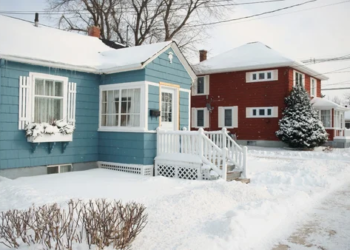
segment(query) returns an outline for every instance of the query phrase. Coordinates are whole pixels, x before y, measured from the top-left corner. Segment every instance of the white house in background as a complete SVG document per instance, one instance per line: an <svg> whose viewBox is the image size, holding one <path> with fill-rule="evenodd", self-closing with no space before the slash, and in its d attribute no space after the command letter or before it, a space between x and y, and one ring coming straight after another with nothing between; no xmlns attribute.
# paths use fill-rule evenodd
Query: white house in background
<svg viewBox="0 0 350 250"><path fill-rule="evenodd" d="M316 97L312 99L313 107L319 111L320 120L321 120L326 130L329 135L329 141L331 146L341 148L350 147L350 131L346 130L346 115L349 116L350 109L340 105L328 100L321 98Z"/></svg>

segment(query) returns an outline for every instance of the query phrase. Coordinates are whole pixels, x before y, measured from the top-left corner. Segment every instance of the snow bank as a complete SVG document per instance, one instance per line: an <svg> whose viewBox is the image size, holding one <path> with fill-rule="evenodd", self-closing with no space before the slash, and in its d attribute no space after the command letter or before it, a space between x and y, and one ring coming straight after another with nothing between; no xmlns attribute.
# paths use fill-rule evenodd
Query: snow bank
<svg viewBox="0 0 350 250"><path fill-rule="evenodd" d="M52 175L21 178L13 181L0 182L0 211L15 208L23 209L29 207L33 203L38 205L55 202L63 204L71 198L89 199L102 198L141 202L146 205L149 217L147 226L137 238L133 245L133 249L245 249L271 249L276 240L290 233L296 219L302 219L308 209L317 203L322 197L349 180L350 176L350 163L341 158L349 154L349 150L335 151L331 153L317 152L292 152L284 150L275 150L271 149L264 151L258 148L250 149L250 153L254 153L260 157L248 156L248 167L251 183L247 185L239 182L209 181L190 181L173 179L161 177L147 177L100 169L87 171ZM300 159L295 161L292 155L282 159L278 156L291 153L301 154ZM319 155L312 160L308 155L313 153ZM268 158L261 157L268 154Z"/></svg>

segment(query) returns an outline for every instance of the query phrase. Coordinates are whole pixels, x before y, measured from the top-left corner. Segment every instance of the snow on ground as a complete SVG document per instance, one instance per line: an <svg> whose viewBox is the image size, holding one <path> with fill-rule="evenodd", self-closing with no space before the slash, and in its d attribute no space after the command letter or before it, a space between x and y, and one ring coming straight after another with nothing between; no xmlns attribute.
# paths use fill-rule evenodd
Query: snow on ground
<svg viewBox="0 0 350 250"><path fill-rule="evenodd" d="M350 155L349 149L336 150L331 153L325 153L321 151L311 152L301 152L251 147L249 151L248 164L248 173L252 183L247 185L239 182L209 181L196 181L180 180L161 177L147 177L100 169L78 172L22 178L16 180L0 179L0 211L16 208L21 209L28 208L33 202L37 205L56 202L63 205L71 198L87 199L96 198L118 199L143 203L147 206L148 224L133 244L133 249L258 249L271 249L280 239L287 238L297 226L297 222L305 219L306 211L315 206L328 194L346 183L350 183L350 161L345 161Z"/></svg>

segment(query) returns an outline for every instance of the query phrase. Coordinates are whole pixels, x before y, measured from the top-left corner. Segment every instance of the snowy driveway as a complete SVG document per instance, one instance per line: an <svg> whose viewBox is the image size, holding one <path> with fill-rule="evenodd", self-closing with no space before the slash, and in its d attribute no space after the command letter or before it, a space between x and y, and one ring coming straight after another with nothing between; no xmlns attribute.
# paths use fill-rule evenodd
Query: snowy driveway
<svg viewBox="0 0 350 250"><path fill-rule="evenodd" d="M346 250L350 250L350 184L349 184L328 195L321 203L309 212L307 214L305 220L301 221L294 232L286 239L279 241L279 244L272 250L286 250L290 249L295 250L334 250L332 249Z"/></svg>

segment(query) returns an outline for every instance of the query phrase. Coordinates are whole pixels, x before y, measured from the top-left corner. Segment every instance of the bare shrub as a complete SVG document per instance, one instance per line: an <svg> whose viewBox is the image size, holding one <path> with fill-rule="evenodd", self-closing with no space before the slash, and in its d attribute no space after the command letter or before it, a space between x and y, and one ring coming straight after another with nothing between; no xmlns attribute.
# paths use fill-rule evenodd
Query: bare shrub
<svg viewBox="0 0 350 250"><path fill-rule="evenodd" d="M91 249L91 245L96 245L99 249L103 249L104 247L111 246L115 249L126 249L130 247L132 242L145 226L147 222L147 216L144 212L145 208L142 204L130 203L123 205L120 201L108 202L105 200L90 201L86 203L79 201L69 200L67 210L61 208L56 204L46 205L39 207L33 206L26 211L12 210L0 213L0 243L10 248L18 248L22 242L29 245L40 244L45 249L72 250L74 243L81 243L85 240Z"/></svg>

